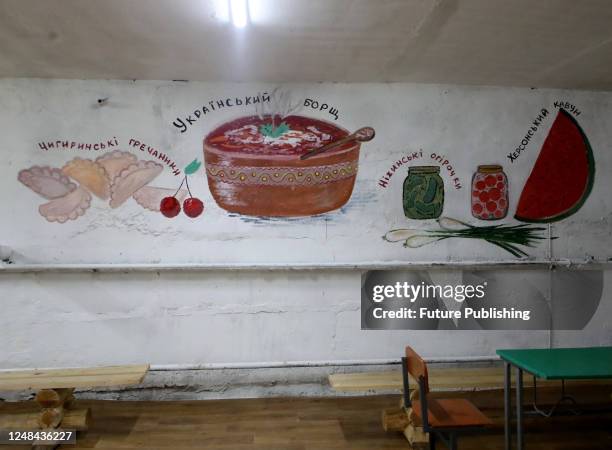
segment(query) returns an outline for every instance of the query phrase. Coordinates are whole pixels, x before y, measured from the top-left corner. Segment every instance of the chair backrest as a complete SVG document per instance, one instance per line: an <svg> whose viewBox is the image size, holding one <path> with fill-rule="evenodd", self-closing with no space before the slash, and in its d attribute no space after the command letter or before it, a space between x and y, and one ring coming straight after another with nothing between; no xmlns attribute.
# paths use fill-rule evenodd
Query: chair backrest
<svg viewBox="0 0 612 450"><path fill-rule="evenodd" d="M429 393L428 374L427 366L425 362L410 346L406 346L405 351L405 356L403 359L404 395L404 406L412 405L408 393L409 388L408 383L408 373L416 380L419 391L419 395L420 411L423 429L425 432L429 432L430 428L428 418L428 400L427 398Z"/></svg>
<svg viewBox="0 0 612 450"><path fill-rule="evenodd" d="M429 393L428 374L427 366L425 362L410 346L406 346L405 351L405 359L407 372L418 382L422 378L423 382L422 384L425 391L420 393L425 395Z"/></svg>

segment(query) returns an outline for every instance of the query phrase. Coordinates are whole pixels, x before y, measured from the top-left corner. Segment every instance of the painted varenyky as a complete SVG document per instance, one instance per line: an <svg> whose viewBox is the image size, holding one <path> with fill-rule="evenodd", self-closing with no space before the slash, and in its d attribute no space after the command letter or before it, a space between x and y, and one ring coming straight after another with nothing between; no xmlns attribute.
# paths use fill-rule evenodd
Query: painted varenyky
<svg viewBox="0 0 612 450"><path fill-rule="evenodd" d="M100 165L93 161L87 159L75 158L67 163L62 169L63 173L78 182L99 198L105 200L109 198L111 181L105 169Z"/></svg>
<svg viewBox="0 0 612 450"><path fill-rule="evenodd" d="M98 157L95 161L98 165L102 166L105 170L111 183L119 173L131 165L136 163L138 160L135 155L125 151L115 150Z"/></svg>
<svg viewBox="0 0 612 450"><path fill-rule="evenodd" d="M112 209L120 206L136 192L141 188L145 186L156 178L161 172L164 166L152 161L139 161L136 163L132 164L121 171L114 179L111 188L111 198L109 203Z"/></svg>
<svg viewBox="0 0 612 450"><path fill-rule="evenodd" d="M153 161L138 160L136 156L128 152L116 150L101 156L95 160L75 158L65 163L62 169L45 166L34 166L19 172L18 180L40 196L50 201L39 206L39 213L49 222L63 223L75 220L84 215L92 203L92 194L102 200L109 201L109 206L116 208L125 203L132 196L137 204L150 211L159 212L160 199L175 190L146 186L161 173L163 166ZM179 199L186 198L187 191L180 190L175 194Z"/></svg>
<svg viewBox="0 0 612 450"><path fill-rule="evenodd" d="M70 193L62 197L54 199L47 203L40 206L39 209L40 214L50 222L64 223L69 220L74 220L85 214L86 210L91 206L91 195L86 189L81 186Z"/></svg>
<svg viewBox="0 0 612 450"><path fill-rule="evenodd" d="M50 200L63 197L76 189L77 185L73 182L57 168L53 168L46 166L34 166L28 169L21 170L18 175L18 180L33 191L40 195L46 199Z"/></svg>

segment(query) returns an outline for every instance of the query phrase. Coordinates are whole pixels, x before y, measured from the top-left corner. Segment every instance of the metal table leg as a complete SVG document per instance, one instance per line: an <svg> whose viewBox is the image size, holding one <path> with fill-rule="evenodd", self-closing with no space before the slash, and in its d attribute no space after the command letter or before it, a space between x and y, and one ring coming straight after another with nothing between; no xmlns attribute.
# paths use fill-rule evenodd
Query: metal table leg
<svg viewBox="0 0 612 450"><path fill-rule="evenodd" d="M451 433L449 437L449 446L450 450L457 450L457 437L455 433Z"/></svg>
<svg viewBox="0 0 612 450"><path fill-rule="evenodd" d="M504 423L505 439L505 450L511 450L511 382L511 364L505 361L504 369L505 367L504 376L504 409L505 419Z"/></svg>
<svg viewBox="0 0 612 450"><path fill-rule="evenodd" d="M517 450L522 450L524 441L523 434L523 370L517 366L516 377L516 394L517 434Z"/></svg>

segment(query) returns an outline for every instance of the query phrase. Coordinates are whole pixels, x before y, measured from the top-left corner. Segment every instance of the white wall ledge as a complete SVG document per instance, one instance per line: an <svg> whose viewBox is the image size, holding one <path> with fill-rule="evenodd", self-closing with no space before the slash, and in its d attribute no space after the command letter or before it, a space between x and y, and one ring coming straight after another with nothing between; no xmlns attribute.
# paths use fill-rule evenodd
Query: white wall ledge
<svg viewBox="0 0 612 450"><path fill-rule="evenodd" d="M224 271L228 270L247 271L303 271L348 270L375 270L380 269L389 270L393 269L402 270L454 269L489 269L512 268L516 269L529 268L572 268L576 269L595 268L607 268L612 267L612 259L604 260L593 260L589 259L581 260L558 259L550 260L525 260L491 262L487 261L447 261L441 262L413 261L409 262L403 261L344 263L317 263L247 264L201 264L195 263L173 264L110 264L106 263L100 264L95 263L79 264L0 264L0 273L57 272L131 272L184 271Z"/></svg>

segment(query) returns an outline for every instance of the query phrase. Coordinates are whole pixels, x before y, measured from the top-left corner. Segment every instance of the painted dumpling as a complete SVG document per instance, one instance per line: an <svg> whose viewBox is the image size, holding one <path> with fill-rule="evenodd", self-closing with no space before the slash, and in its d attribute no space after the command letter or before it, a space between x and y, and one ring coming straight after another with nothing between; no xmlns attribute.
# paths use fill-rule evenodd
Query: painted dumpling
<svg viewBox="0 0 612 450"><path fill-rule="evenodd" d="M88 159L75 158L67 163L62 169L63 173L78 182L99 198L104 200L109 198L110 192L110 181L105 169L100 165Z"/></svg>
<svg viewBox="0 0 612 450"><path fill-rule="evenodd" d="M77 185L74 183L59 169L46 166L34 166L28 169L21 170L18 175L18 180L26 186L43 197L50 200L63 197L77 189Z"/></svg>
<svg viewBox="0 0 612 450"><path fill-rule="evenodd" d="M44 204L39 207L39 212L47 221L63 223L69 220L74 220L83 215L90 206L91 202L91 196L87 190L83 187L79 187L61 198L54 199L49 202Z"/></svg>
<svg viewBox="0 0 612 450"><path fill-rule="evenodd" d="M122 171L115 177L111 186L111 195L110 206L115 209L122 204L128 199L137 191L149 183L161 173L163 166L152 161L140 161L129 166Z"/></svg>
<svg viewBox="0 0 612 450"><path fill-rule="evenodd" d="M137 157L134 155L128 152L118 150L114 150L99 157L94 161L104 168L111 183L112 183L115 177L125 169L131 165L137 163Z"/></svg>
<svg viewBox="0 0 612 450"><path fill-rule="evenodd" d="M150 186L144 186L134 193L133 196L136 202L144 208L154 212L160 212L160 204L163 198L170 196L174 196L181 204L188 195L187 190L181 189L177 191L174 189L163 188Z"/></svg>

